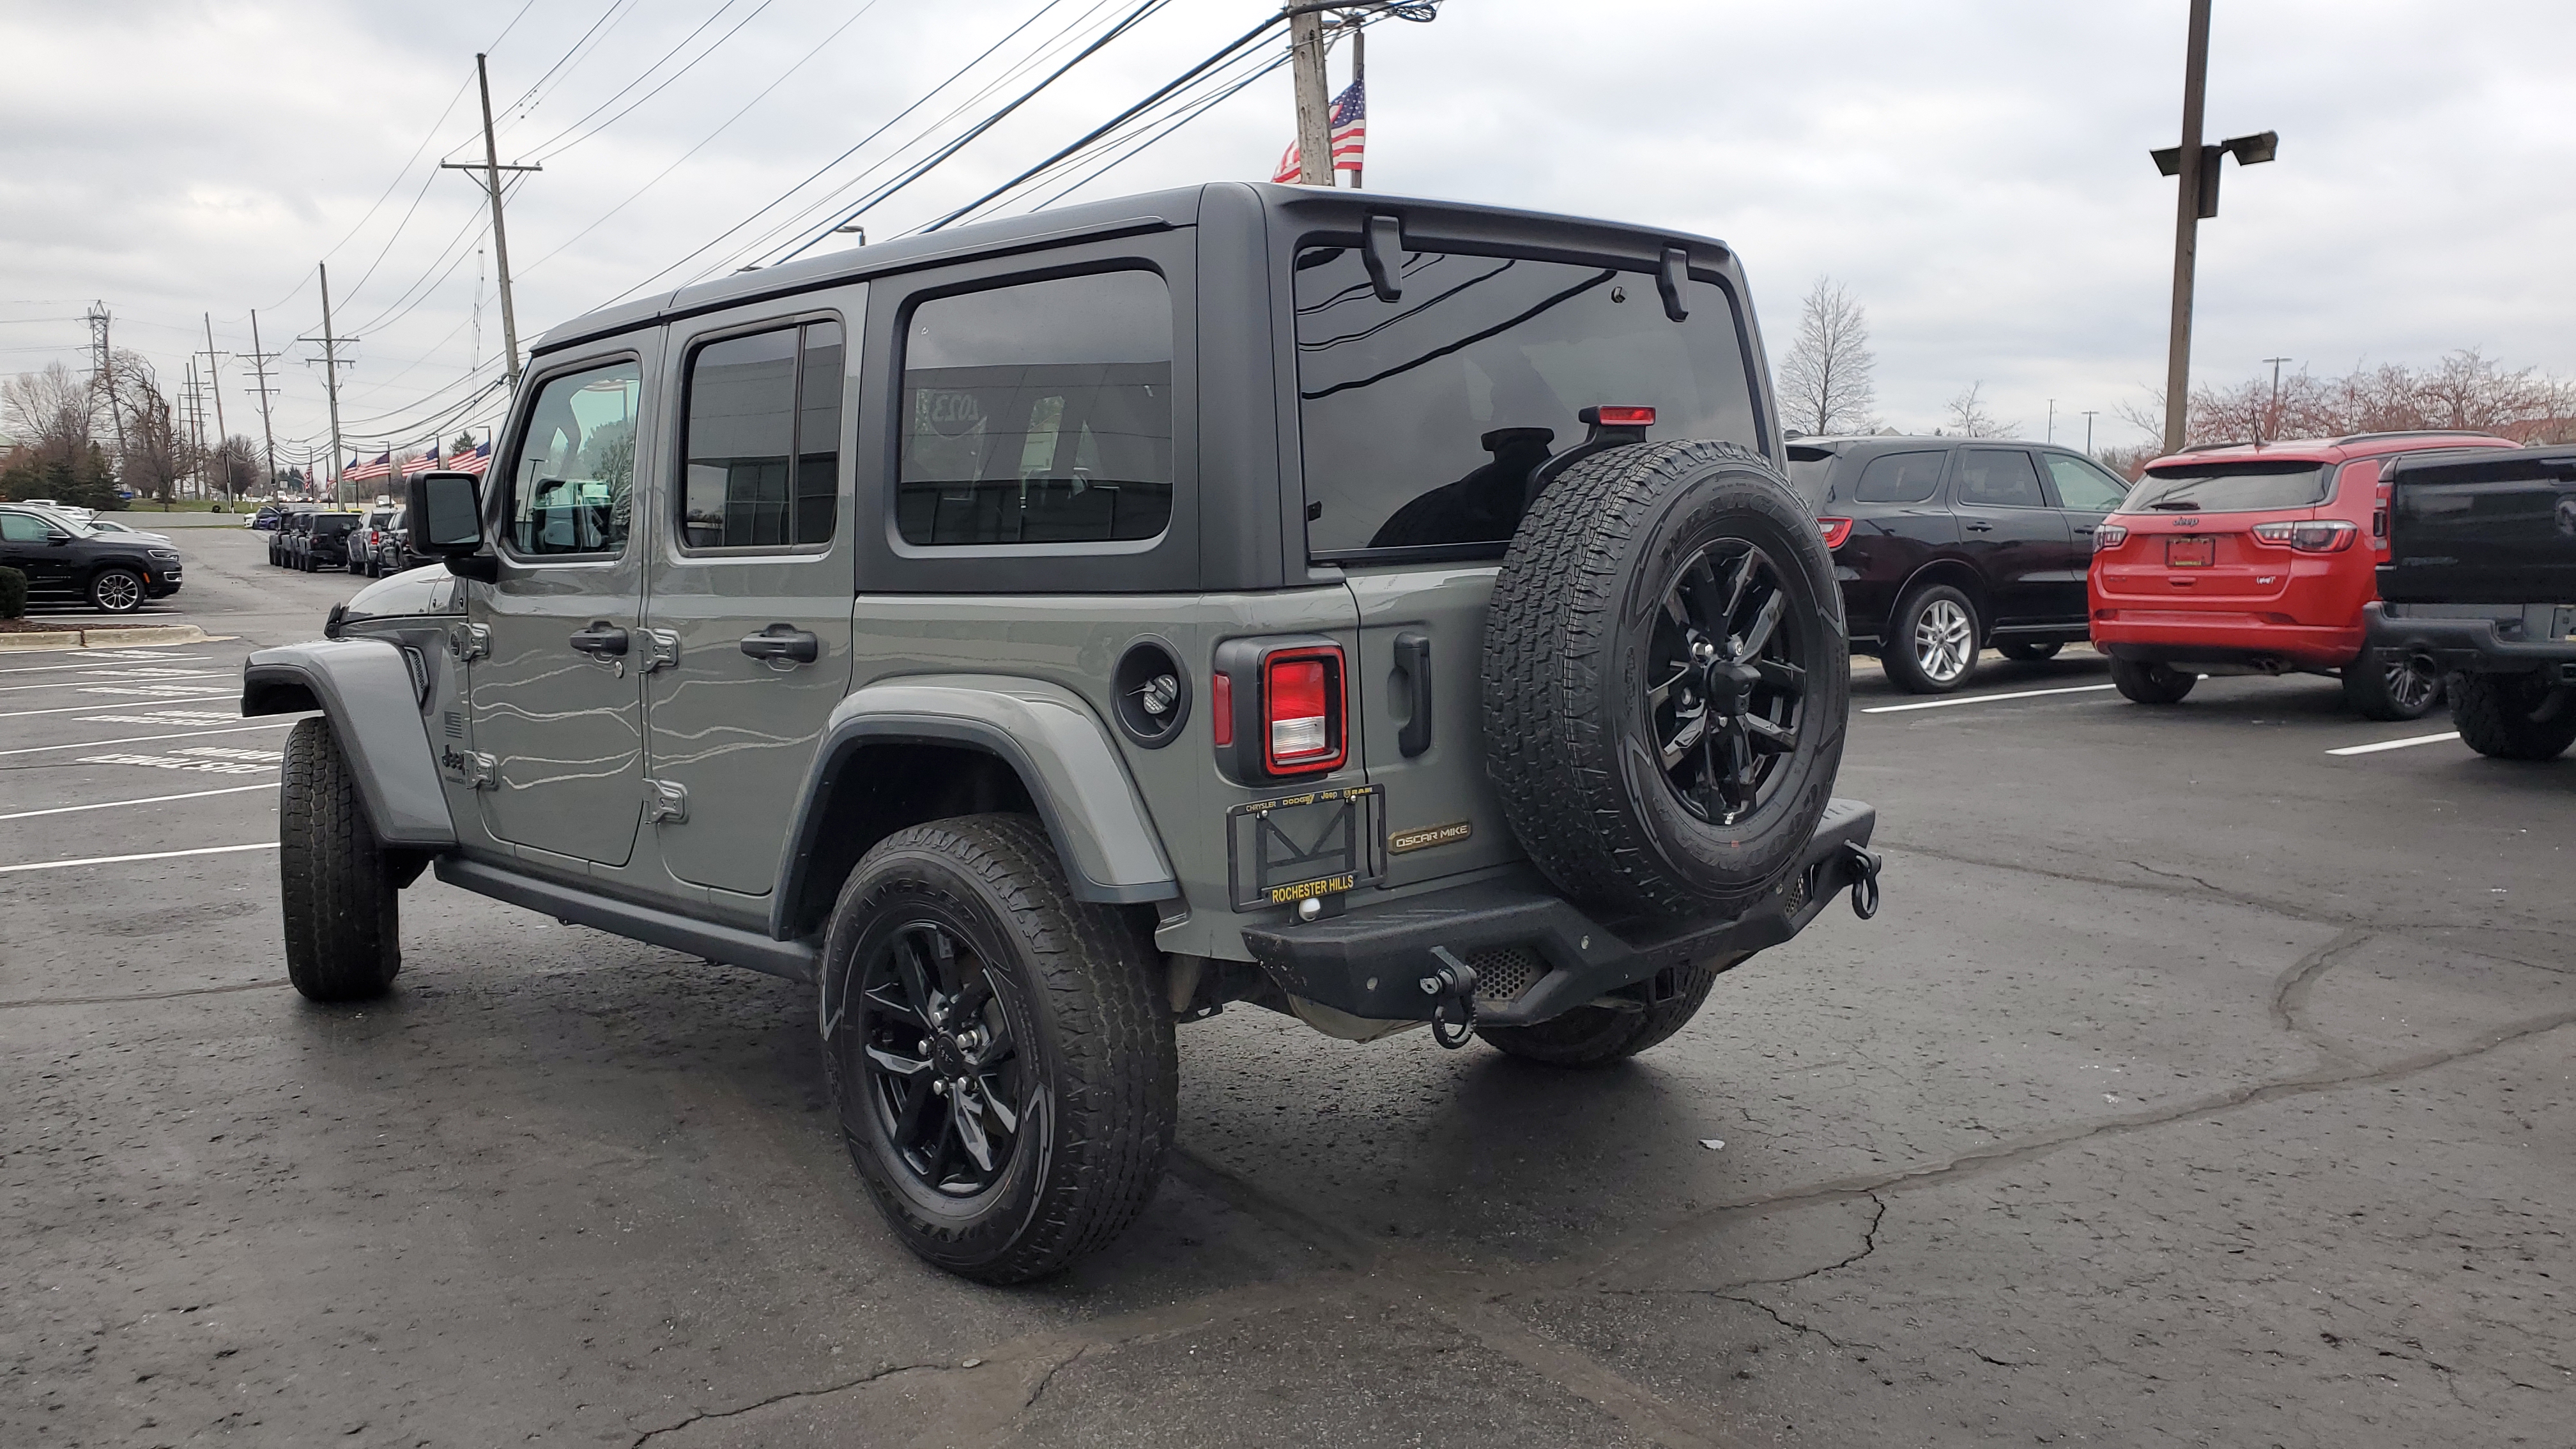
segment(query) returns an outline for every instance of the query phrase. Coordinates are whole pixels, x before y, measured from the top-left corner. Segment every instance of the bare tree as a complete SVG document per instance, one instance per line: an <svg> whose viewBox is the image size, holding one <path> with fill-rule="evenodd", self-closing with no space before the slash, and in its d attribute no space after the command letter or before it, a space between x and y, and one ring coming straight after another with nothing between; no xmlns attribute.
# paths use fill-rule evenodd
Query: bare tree
<svg viewBox="0 0 2576 1449"><path fill-rule="evenodd" d="M1998 421L1981 400L1982 380L1971 384L1946 404L1950 430L1960 436L1975 438L2007 437L2019 432L2019 420L2007 422Z"/></svg>
<svg viewBox="0 0 2576 1449"><path fill-rule="evenodd" d="M1803 301L1799 333L1781 361L1777 382L1784 427L1805 434L1863 433L1875 429L1873 367L1865 310L1829 277L1819 277Z"/></svg>
<svg viewBox="0 0 2576 1449"><path fill-rule="evenodd" d="M2340 377L2318 378L2305 369L2279 377L2259 376L2231 386L2198 388L2193 395L2185 434L2190 445L2344 436L2357 433L2425 429L2459 429L2486 432L2531 445L2576 440L2576 384L2548 377L2531 368L2505 369L2473 348L2449 354L2431 367L2418 369L2394 363L2358 368ZM2150 434L2161 433L2162 395L2150 391L2148 404L2124 403L2113 410L2116 416Z"/></svg>
<svg viewBox="0 0 2576 1449"><path fill-rule="evenodd" d="M0 385L0 409L20 444L31 451L40 463L72 466L91 441L95 398L87 380L76 376L58 360L41 371L16 375Z"/></svg>
<svg viewBox="0 0 2576 1449"><path fill-rule="evenodd" d="M261 490L260 449L257 441L245 435L235 434L211 450L207 462L209 477L225 497L236 499Z"/></svg>

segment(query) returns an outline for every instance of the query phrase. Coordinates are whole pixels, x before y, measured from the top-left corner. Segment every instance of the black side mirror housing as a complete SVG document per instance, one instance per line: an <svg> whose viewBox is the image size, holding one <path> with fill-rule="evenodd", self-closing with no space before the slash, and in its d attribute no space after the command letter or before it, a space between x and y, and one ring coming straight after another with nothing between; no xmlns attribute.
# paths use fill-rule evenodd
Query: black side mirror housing
<svg viewBox="0 0 2576 1449"><path fill-rule="evenodd" d="M453 575L489 582L497 576L497 558L486 551L481 511L480 480L472 473L433 471L411 478L406 516L411 551L441 557Z"/></svg>
<svg viewBox="0 0 2576 1449"><path fill-rule="evenodd" d="M67 532L60 530L50 530L47 535L47 540L50 546L63 546L72 541L72 536Z"/></svg>

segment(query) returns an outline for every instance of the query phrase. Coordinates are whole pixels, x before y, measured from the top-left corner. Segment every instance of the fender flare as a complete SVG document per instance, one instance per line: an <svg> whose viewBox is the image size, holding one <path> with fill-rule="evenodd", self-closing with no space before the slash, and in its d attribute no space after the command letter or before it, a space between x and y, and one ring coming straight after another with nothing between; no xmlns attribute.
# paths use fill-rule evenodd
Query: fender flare
<svg viewBox="0 0 2576 1449"><path fill-rule="evenodd" d="M395 644L382 639L363 638L311 642L258 650L244 663L241 714L251 717L321 710L355 772L362 800L380 844L407 849L445 850L456 846L457 839L412 675Z"/></svg>
<svg viewBox="0 0 2576 1449"><path fill-rule="evenodd" d="M996 756L1016 771L1036 805L1077 900L1108 903L1144 903L1178 898L1182 893L1150 815L1099 715L1077 694L1060 686L1011 676L961 674L909 676L866 686L845 698L828 719L796 812L772 901L771 938L787 939L788 918L826 824L821 812L841 774L872 744L912 742L960 745Z"/></svg>

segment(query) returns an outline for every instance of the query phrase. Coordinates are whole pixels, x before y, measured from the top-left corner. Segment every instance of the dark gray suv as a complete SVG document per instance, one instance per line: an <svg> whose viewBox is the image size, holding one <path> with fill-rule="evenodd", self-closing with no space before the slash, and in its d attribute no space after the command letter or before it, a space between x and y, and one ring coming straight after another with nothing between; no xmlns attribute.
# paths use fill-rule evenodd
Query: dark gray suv
<svg viewBox="0 0 2576 1449"><path fill-rule="evenodd" d="M287 967L307 997L343 1001L385 991L398 967L397 890L430 867L446 883L593 927L814 984L832 1093L854 1160L890 1222L928 1260L989 1282L1038 1276L1115 1236L1153 1192L1175 1129L1175 1024L1245 1003L1357 1041L1412 1029L1570 1068L1620 1061L1679 1030L1724 971L1797 933L1839 892L1875 906L1870 808L1830 797L1846 726L1847 652L1824 546L1783 477L1768 374L1737 258L1723 243L1646 228L1376 195L1222 183L1000 221L731 277L568 322L538 342L489 474L415 480L408 548L443 561L363 590L313 644L258 652L246 666L245 713L320 710L289 736L282 815Z"/></svg>

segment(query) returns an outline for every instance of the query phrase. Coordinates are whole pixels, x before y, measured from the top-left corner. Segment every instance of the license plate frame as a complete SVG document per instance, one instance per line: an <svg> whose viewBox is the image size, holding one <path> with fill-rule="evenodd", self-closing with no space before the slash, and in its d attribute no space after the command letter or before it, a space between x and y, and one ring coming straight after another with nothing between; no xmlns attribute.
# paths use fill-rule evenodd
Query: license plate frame
<svg viewBox="0 0 2576 1449"><path fill-rule="evenodd" d="M2207 536L2174 536L2166 540L2166 565L2173 568L2207 568L2215 565L2215 538Z"/></svg>
<svg viewBox="0 0 2576 1449"><path fill-rule="evenodd" d="M1382 786L1362 785L1319 790L1237 805L1227 812L1229 891L1236 911L1261 909L1339 893L1384 880L1387 867Z"/></svg>

